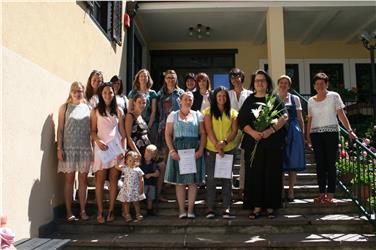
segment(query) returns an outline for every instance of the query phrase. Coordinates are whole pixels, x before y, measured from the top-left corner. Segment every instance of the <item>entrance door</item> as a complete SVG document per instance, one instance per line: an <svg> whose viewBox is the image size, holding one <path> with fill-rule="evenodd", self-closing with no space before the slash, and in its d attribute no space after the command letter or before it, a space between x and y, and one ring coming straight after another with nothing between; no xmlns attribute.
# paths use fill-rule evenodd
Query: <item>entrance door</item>
<svg viewBox="0 0 376 250"><path fill-rule="evenodd" d="M185 89L184 82L184 78L186 74L191 72L196 74L202 72L208 74L213 86L223 85L229 88L229 82L224 80L231 68L235 67L235 55L238 51L235 49L226 49L224 50L175 50L153 51L150 52L151 56L151 75L154 82L153 89L157 91L162 87L164 79L164 72L169 69L174 69L178 76L178 83L181 88Z"/></svg>

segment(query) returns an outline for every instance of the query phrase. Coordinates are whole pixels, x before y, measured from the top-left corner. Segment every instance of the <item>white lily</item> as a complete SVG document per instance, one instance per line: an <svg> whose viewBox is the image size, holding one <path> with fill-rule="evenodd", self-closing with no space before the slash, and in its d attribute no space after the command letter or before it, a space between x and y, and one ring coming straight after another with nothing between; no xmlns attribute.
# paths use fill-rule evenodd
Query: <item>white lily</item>
<svg viewBox="0 0 376 250"><path fill-rule="evenodd" d="M262 105L260 105L257 109L253 109L251 110L256 119L258 118L260 113L262 109Z"/></svg>

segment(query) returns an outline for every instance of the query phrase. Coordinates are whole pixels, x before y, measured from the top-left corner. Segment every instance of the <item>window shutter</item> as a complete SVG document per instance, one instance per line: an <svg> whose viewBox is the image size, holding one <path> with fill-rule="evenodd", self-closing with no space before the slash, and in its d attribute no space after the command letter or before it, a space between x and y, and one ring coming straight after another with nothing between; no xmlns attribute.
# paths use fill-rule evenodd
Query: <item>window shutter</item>
<svg viewBox="0 0 376 250"><path fill-rule="evenodd" d="M87 6L90 11L91 14L94 8L94 2L96 1L85 1L85 2Z"/></svg>
<svg viewBox="0 0 376 250"><path fill-rule="evenodd" d="M106 33L109 39L112 40L113 21L113 8L114 2L110 1L108 1L107 4L107 18Z"/></svg>
<svg viewBox="0 0 376 250"><path fill-rule="evenodd" d="M112 36L115 42L119 45L123 44L122 43L122 1L115 1L113 4L113 13L112 32Z"/></svg>

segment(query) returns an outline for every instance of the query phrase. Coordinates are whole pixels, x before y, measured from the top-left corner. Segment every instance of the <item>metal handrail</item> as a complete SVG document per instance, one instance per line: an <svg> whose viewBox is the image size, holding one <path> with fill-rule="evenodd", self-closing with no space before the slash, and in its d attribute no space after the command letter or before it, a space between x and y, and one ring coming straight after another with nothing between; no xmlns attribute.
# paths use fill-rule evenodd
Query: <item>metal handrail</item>
<svg viewBox="0 0 376 250"><path fill-rule="evenodd" d="M376 229L376 155L358 139L350 141L348 132L340 125L340 145L338 157L336 164L337 166L337 174L338 178L337 181L339 185L349 196L357 207L360 213L366 217L369 221ZM305 112L307 112L307 99L294 90L290 91L299 97L302 102L304 102Z"/></svg>

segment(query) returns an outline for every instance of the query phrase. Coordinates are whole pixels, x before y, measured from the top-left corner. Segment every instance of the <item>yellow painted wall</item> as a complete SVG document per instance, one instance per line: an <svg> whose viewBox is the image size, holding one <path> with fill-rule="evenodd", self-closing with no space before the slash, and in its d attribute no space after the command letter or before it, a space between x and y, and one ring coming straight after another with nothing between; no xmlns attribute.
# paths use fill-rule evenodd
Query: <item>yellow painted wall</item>
<svg viewBox="0 0 376 250"><path fill-rule="evenodd" d="M346 44L342 41L333 41L329 42L319 41L308 45L302 45L298 42L285 42L286 58L297 59L318 59L322 58L329 59L341 59L354 58L358 59L362 58L367 59L369 58L369 52L365 49L360 41L354 44Z"/></svg>
<svg viewBox="0 0 376 250"><path fill-rule="evenodd" d="M2 160L0 179L1 184L0 207L8 216L8 226L16 232L17 239L38 236L38 227L49 222L53 219L52 209L63 202L62 197L63 186L62 178L57 175L57 167L55 137L55 132L57 125L57 109L66 100L71 82L78 80L86 84L89 73L95 68L104 71L104 79L108 80L114 74L125 75L120 70L120 63L126 60L123 48L110 42L89 16L76 2L72 1L63 3L2 3L2 57L3 69L1 98L3 109L1 120Z"/></svg>

